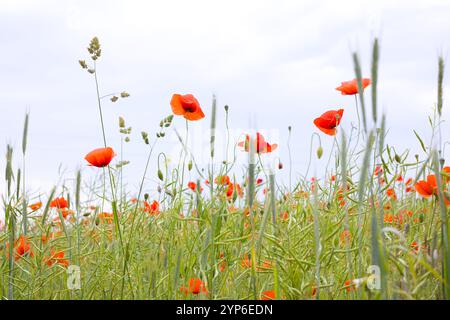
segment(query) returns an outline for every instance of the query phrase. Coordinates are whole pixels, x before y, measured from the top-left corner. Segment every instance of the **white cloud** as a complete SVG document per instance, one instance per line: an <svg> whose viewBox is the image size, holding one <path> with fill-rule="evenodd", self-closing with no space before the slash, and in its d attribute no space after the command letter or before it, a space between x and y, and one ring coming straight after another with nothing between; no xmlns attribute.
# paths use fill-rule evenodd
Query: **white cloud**
<svg viewBox="0 0 450 320"><path fill-rule="evenodd" d="M218 95L220 109L219 126L223 128L223 104L230 104L232 127L245 128L250 120L260 128L279 129L281 158L286 160L287 125L294 126L293 148L295 171L303 172L308 157L310 136L314 130L311 120L328 108L346 107L343 128L356 121L353 98L340 96L334 89L342 81L353 78L351 51L359 50L365 75L369 73L371 39L375 36L381 36L380 105L388 115L391 143L419 150L414 136L409 133L414 126L426 132L426 117L435 101L436 61L440 51L448 56L450 25L448 15L450 5L447 1L189 1L20 1L0 0L0 39L5 49L0 54L0 104L0 133L3 143L11 140L16 148L20 147L23 113L27 108L31 111L30 146L28 177L35 187L41 181L57 181L59 163L70 169L83 165L83 154L101 143L92 78L78 67L76 60L87 57L86 46L92 35L98 35L103 47L103 55L98 65L102 92L107 93L127 89L132 97L116 104L105 103L105 119L111 143L118 147L117 118L121 114L134 129L132 143L126 146L126 153L132 162L128 170L132 186L142 170L146 154L138 137L141 130L149 131L153 136L160 119L171 112L168 103L173 92L191 92L198 96L208 115L212 92ZM447 75L444 113L448 117L449 88ZM326 150L330 149L332 140L323 138ZM324 167L325 160L318 163L317 169ZM18 164L20 157L17 151L15 157ZM182 120L176 123L182 129ZM5 163L2 156L0 166Z"/></svg>

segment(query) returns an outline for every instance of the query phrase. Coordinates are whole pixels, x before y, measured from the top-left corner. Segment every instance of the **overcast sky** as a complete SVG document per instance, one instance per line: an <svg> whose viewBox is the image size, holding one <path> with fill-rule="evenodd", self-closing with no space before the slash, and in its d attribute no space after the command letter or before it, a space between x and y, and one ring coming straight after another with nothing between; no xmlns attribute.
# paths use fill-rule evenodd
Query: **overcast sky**
<svg viewBox="0 0 450 320"><path fill-rule="evenodd" d="M1 151L10 143L15 147L15 165L20 163L20 146L24 114L30 111L29 150L27 157L27 179L31 190L45 192L60 178L59 166L64 170L63 178L71 178L78 167L83 168L85 177L94 176L95 170L87 167L83 158L86 153L102 144L93 78L78 65L78 59L88 59L86 48L92 36L98 36L102 46L102 56L97 64L102 95L125 90L132 96L114 103L104 100L104 113L109 143L117 152L120 147L117 120L120 115L133 127L132 141L125 147L125 159L130 160L127 178L132 188L138 184L147 152L140 139L140 131L149 131L152 140L162 118L170 113L170 98L173 93L192 93L199 99L207 118L189 125L195 134L195 148L208 145L211 98L216 93L218 101L218 128L224 128L224 104L230 105L230 127L235 132L243 131L251 125L267 133L267 141L280 144L279 158L287 166L287 126L292 125L292 149L295 175L304 173L308 159L311 134L317 131L312 120L328 109L345 108L342 126L348 133L351 122L356 123L355 102L353 97L341 96L335 89L341 82L354 78L351 54L355 50L360 54L364 76L370 76L370 56L372 39L377 35L380 39L379 103L388 120L389 135L387 141L401 152L409 148L412 155L420 150L413 133L414 128L428 141L430 134L427 118L436 102L437 60L440 53L447 59L450 45L450 1L316 1L210 1L44 1L0 0L0 137ZM313 165L312 173L325 166L333 139L320 133L325 150L324 157ZM445 76L444 119L449 117L449 80ZM155 190L156 168L152 166L147 189ZM169 151L176 142L170 134L161 150ZM180 132L184 132L184 121L177 117L173 124ZM443 139L448 140L448 125L444 124ZM0 163L4 168L4 155ZM0 178L5 179L2 168Z"/></svg>

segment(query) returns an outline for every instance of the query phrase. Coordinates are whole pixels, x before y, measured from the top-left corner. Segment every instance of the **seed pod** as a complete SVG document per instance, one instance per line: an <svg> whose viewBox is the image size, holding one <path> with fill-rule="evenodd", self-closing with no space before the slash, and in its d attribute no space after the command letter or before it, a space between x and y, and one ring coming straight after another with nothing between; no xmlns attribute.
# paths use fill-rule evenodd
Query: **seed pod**
<svg viewBox="0 0 450 320"><path fill-rule="evenodd" d="M125 92L121 92L120 94L121 98L126 98L130 96L130 94L128 94L128 93L124 91Z"/></svg>
<svg viewBox="0 0 450 320"><path fill-rule="evenodd" d="M110 99L112 102L116 102L118 99L118 97L116 96L114 96Z"/></svg>
<svg viewBox="0 0 450 320"><path fill-rule="evenodd" d="M283 165L282 162L279 162L278 167L279 170L283 169Z"/></svg>

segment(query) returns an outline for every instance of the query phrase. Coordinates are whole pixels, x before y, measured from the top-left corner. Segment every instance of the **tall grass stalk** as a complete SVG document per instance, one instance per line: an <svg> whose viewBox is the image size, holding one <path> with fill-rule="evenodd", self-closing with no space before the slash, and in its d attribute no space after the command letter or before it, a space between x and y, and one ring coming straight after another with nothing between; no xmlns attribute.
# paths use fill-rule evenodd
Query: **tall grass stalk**
<svg viewBox="0 0 450 320"><path fill-rule="evenodd" d="M29 117L29 113L26 113L25 117L23 133L22 140L22 182L22 199L23 203L22 208L23 222L22 220L23 227L23 231L24 235L27 235L28 227L27 205L25 175L26 171L25 168L25 158L27 146L28 132Z"/></svg>
<svg viewBox="0 0 450 320"><path fill-rule="evenodd" d="M443 273L442 278L444 279L443 284L443 291L445 299L450 300L450 241L448 231L448 218L447 207L444 201L443 184L440 171L440 167L438 158L438 154L435 149L432 153L432 166L436 177L438 194L438 201L441 214L441 231L442 253L442 257Z"/></svg>
<svg viewBox="0 0 450 320"><path fill-rule="evenodd" d="M215 141L216 133L216 97L214 94L213 96L211 113L210 134L210 157L211 161L210 168L210 178L209 176L210 184L210 193L211 201L213 201L214 197L214 188L213 184L214 170Z"/></svg>
<svg viewBox="0 0 450 320"><path fill-rule="evenodd" d="M367 125L366 114L364 99L364 96L362 82L362 73L358 55L356 54L358 53L353 53L353 55L354 69L357 81L358 89L358 94L360 102L360 105L362 113L363 125L365 133L367 134L368 129Z"/></svg>
<svg viewBox="0 0 450 320"><path fill-rule="evenodd" d="M343 196L344 199L347 199L347 164L348 166L347 159L347 142L345 133L342 129L341 134L341 142L340 155L339 159L341 166L341 184ZM351 241L349 237L348 240L345 234L344 239L346 249L347 267L350 280L353 279L352 257L351 254ZM345 214L344 221L344 232L350 233L350 228L348 208L347 202L344 207Z"/></svg>
<svg viewBox="0 0 450 320"><path fill-rule="evenodd" d="M372 56L371 75L371 88L372 96L371 94L372 102L372 118L375 125L377 121L377 95L378 73L379 51L378 39L376 37L373 44Z"/></svg>

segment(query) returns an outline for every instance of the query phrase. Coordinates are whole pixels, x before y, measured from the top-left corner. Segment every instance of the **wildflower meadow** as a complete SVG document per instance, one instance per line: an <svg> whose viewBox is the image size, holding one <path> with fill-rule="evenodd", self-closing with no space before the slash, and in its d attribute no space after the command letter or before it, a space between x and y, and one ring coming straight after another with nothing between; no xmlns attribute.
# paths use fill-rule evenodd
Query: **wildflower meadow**
<svg viewBox="0 0 450 320"><path fill-rule="evenodd" d="M431 141L427 142L414 129L413 133L422 153L411 156L408 149L401 153L389 143L387 117L380 110L377 99L379 58L382 53L377 39L373 39L369 67L362 68L358 51L351 56L354 68L347 71L354 77L337 82L335 87L323 88L353 102L358 119L348 119L348 107L324 107L316 112L316 118L294 120L297 127L311 122L316 130L303 141L280 141L262 133L256 126L242 132L237 140L224 131L225 143L219 146L217 139L219 122L230 128L229 116L238 111L221 102L213 95L209 101L200 101L194 92L175 92L166 98L165 115L157 125L139 132L123 117L117 114L115 124L105 123L105 113L114 112L104 106L133 98L133 88L112 94L101 92L101 64L104 57L102 42L95 36L89 42L84 56L73 62L84 76L96 98L91 102L98 115L98 130L83 130L91 137L101 137L102 143L86 146L91 152L76 151L84 165L72 176L63 178L49 190L30 192L27 185L29 136L35 134L28 129L34 114L25 113L20 146L5 145L6 165L2 187L2 207L4 218L0 225L0 294L2 299L37 299L88 300L92 299L213 300L233 299L246 300L309 300L450 299L450 240L448 232L450 169L443 152L448 133L441 130L442 116L445 61L441 56L436 61L437 70L433 113L428 117ZM124 171L135 163L127 161L126 147L132 137L140 143L146 160L132 186L124 182ZM299 143L309 143L310 153L302 156L309 161L308 169L300 175L293 174L291 151ZM201 122L209 128L201 133L209 140L205 161L199 161L189 134ZM168 135L176 138L178 156L169 160L161 148L168 143ZM120 144L112 144L104 125L115 126L121 137ZM323 157L329 160L323 172L310 171L310 165ZM341 124L351 120L359 125L350 132L341 129ZM289 158L282 159L275 154L281 146L289 148ZM290 123L275 123L278 127L291 133ZM333 148L324 150L322 141L330 141ZM225 119L218 117L218 109L225 111ZM281 173L288 178L289 183L281 183ZM245 157L243 163L236 160L236 154ZM150 185L158 191L149 194Z"/></svg>

